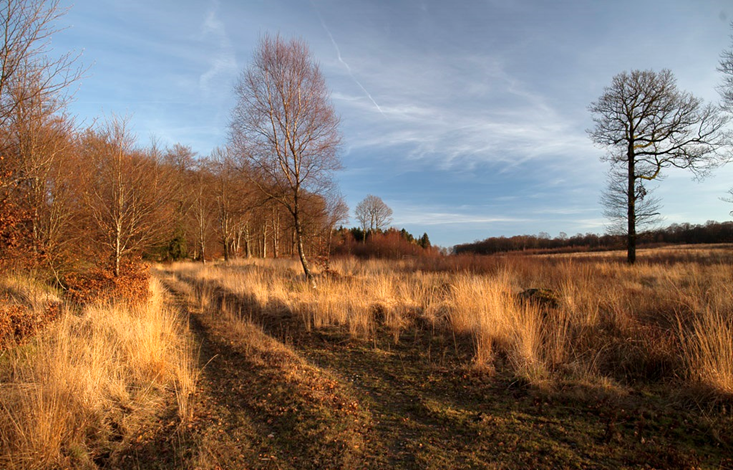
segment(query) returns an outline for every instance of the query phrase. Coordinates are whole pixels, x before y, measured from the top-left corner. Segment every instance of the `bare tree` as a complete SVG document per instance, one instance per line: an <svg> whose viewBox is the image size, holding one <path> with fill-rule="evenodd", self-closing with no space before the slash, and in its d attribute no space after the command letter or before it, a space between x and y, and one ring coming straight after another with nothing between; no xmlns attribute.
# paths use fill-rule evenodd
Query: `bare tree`
<svg viewBox="0 0 733 470"><path fill-rule="evenodd" d="M729 112L733 112L733 48L722 52L720 58L718 70L723 74L723 83L717 88L722 98L722 107ZM733 28L733 23L730 24Z"/></svg>
<svg viewBox="0 0 733 470"><path fill-rule="evenodd" d="M49 57L48 52L52 35L59 31L54 25L55 21L65 14L66 10L59 8L60 0L3 0L0 4L0 125L2 125L25 100L36 99L40 96L57 96L82 75L83 69L74 66L79 56L68 52L56 58ZM11 84L27 73L36 74L39 78L37 86L32 89L33 93L28 93L21 96L11 93Z"/></svg>
<svg viewBox="0 0 733 470"><path fill-rule="evenodd" d="M366 237L367 232L372 232L382 230L388 226L392 221L391 217L393 213L392 209L385 204L381 198L370 194L355 207L355 215Z"/></svg>
<svg viewBox="0 0 733 470"><path fill-rule="evenodd" d="M318 66L313 60L307 45L303 40L286 40L278 36L265 35L261 40L250 66L245 70L235 88L238 99L231 121L231 142L242 159L248 174L263 193L283 206L292 216L298 253L306 278L313 278L303 245L303 222L301 200L305 193L322 194L333 186L332 173L342 167L337 152L340 141L338 129L339 121L331 104L328 89Z"/></svg>
<svg viewBox="0 0 733 470"><path fill-rule="evenodd" d="M227 149L216 148L211 155L211 162L215 179L215 186L213 190L215 197L215 202L217 213L217 233L223 249L225 260L230 260L234 255L233 251L235 236L237 212L239 211L236 175L233 163Z"/></svg>
<svg viewBox="0 0 733 470"><path fill-rule="evenodd" d="M732 188L728 190L729 197L720 198L726 202L733 203L733 188ZM731 211L730 210L729 215L733 216L733 211Z"/></svg>
<svg viewBox="0 0 733 470"><path fill-rule="evenodd" d="M340 192L336 192L327 198L325 210L325 227L327 231L327 240L325 252L326 260L326 267L330 270L330 259L333 235L337 225L341 223L347 223L349 219L349 208L343 196Z"/></svg>
<svg viewBox="0 0 733 470"><path fill-rule="evenodd" d="M211 235L211 229L216 216L216 202L214 192L214 176L210 169L212 163L208 160L204 159L198 161L196 168L190 179L191 212L194 220L193 233L195 240L197 258L203 263L205 263L207 253L206 248Z"/></svg>
<svg viewBox="0 0 733 470"><path fill-rule="evenodd" d="M59 31L53 23L66 12L59 8L59 0L2 0L0 4L0 203L3 213L0 218L0 244L7 246L25 247L30 241L35 252L44 251L50 255L49 249L60 244L60 227L68 212L62 210L62 190L57 190L53 196L48 193L49 188L59 189L56 185L47 185L52 172L63 173L65 168L57 162L64 143L52 136L69 122L64 116L52 116L62 108L65 101L64 93L70 84L79 78L83 71L74 67L78 56L70 53L50 57L50 36ZM30 214L30 235L24 232L22 220ZM39 203L45 191L46 200L53 203L50 208ZM19 138L24 130L33 130L33 135L23 134L21 143ZM32 148L32 160L43 165L37 166L27 158ZM43 123L30 121L43 118ZM53 158L44 158L52 152Z"/></svg>
<svg viewBox="0 0 733 470"><path fill-rule="evenodd" d="M723 75L723 82L718 88L718 92L720 93L722 100L721 107L726 111L733 114L733 46L732 48L724 51L722 51L718 69ZM733 188L728 191L731 197L722 198L724 201L733 203ZM733 215L733 211L731 211L729 215ZM731 23L731 27L733 27L733 23Z"/></svg>
<svg viewBox="0 0 733 470"><path fill-rule="evenodd" d="M99 234L99 240L104 252L110 253L115 275L119 277L121 260L128 255L138 253L156 243L169 228L170 214L166 207L174 190L171 186L171 178L165 173L164 168L153 154L147 154L134 149L134 140L128 130L125 120L114 117L98 130L89 132L85 137L85 150L87 158L92 165L89 177L90 185L85 197L93 223Z"/></svg>
<svg viewBox="0 0 733 470"><path fill-rule="evenodd" d="M728 140L724 128L727 120L714 105L704 105L700 99L677 89L674 77L668 69L660 72L634 70L616 75L599 100L589 106L596 127L588 131L593 142L610 149L604 159L623 170L623 180L626 186L627 262L634 263L636 259L636 244L637 204L640 194L637 189L639 181L656 179L664 168L673 167L689 169L699 175L726 161L720 152Z"/></svg>

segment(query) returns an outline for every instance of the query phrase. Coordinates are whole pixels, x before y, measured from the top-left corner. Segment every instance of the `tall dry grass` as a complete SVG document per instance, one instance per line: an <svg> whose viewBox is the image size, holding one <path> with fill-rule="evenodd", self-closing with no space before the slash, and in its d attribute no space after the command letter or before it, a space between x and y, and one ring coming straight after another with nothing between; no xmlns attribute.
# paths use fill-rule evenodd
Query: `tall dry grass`
<svg viewBox="0 0 733 470"><path fill-rule="evenodd" d="M62 301L58 292L41 281L14 273L0 277L0 296L5 297L11 302L25 306L34 312L41 312L46 309L49 304L58 303Z"/></svg>
<svg viewBox="0 0 733 470"><path fill-rule="evenodd" d="M296 263L290 260L240 261L222 265L179 264L172 268L180 276L204 287L222 289L247 300L249 306L266 315L296 315L308 329L342 325L355 337L370 337L385 327L398 342L401 333L411 328L434 328L472 339L475 365L489 370L508 366L519 379L543 384L569 380L595 384L676 381L682 378L689 385L702 383L722 394L733 394L733 349L731 338L733 311L733 255L726 249L707 248L700 250L642 250L637 264L629 267L618 254L571 256L520 256L393 261L342 259L331 264L340 275L320 278L315 289L303 281ZM552 302L526 300L520 293L533 287L551 292Z"/></svg>
<svg viewBox="0 0 733 470"><path fill-rule="evenodd" d="M730 312L709 309L700 313L686 325L684 320L680 318L678 330L688 379L693 382L701 385L717 395L733 397L733 318Z"/></svg>
<svg viewBox="0 0 733 470"><path fill-rule="evenodd" d="M190 398L195 385L197 368L192 339L180 314L166 305L162 287L153 279L150 284L151 296L147 304L133 307L121 304L87 306L80 314L66 309L60 319L27 345L7 351L0 365L2 384L0 391L0 468L96 468L95 457L114 457L128 439L165 406L166 390L175 390L180 414L185 418L190 412Z"/></svg>

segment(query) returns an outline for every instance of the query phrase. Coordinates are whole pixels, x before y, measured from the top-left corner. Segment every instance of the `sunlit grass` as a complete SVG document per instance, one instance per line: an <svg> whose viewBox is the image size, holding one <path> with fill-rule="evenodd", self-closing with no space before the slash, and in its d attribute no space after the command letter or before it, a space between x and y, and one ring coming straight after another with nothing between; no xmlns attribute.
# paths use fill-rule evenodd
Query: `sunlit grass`
<svg viewBox="0 0 733 470"><path fill-rule="evenodd" d="M570 380L595 383L679 380L682 376L687 384L710 382L721 393L730 393L732 358L729 330L733 301L733 266L725 261L728 255L711 248L699 252L666 250L642 252L636 266L629 266L614 255L573 257L525 256L473 258L448 258L444 260L362 261L351 258L333 260L332 267L340 276L319 278L316 289L305 282L294 260L243 260L224 265L177 264L172 269L178 274L206 289L217 286L248 301L259 313L297 316L308 330L341 325L355 338L369 338L385 328L398 342L401 334L415 328L430 328L471 339L474 350L473 365L489 371L506 366L521 380L544 385ZM553 305L524 301L519 293L531 288L548 290L555 299Z"/></svg>
<svg viewBox="0 0 733 470"><path fill-rule="evenodd" d="M103 453L112 454L136 431L159 412L164 404L166 389L175 391L181 418L185 420L190 414L190 401L197 375L195 348L180 314L166 305L160 285L153 279L150 286L151 298L145 305L129 306L121 303L89 306L79 313L66 309L58 320L26 345L6 351L0 370L3 385L0 391L0 468L19 468L91 467L93 456Z"/></svg>

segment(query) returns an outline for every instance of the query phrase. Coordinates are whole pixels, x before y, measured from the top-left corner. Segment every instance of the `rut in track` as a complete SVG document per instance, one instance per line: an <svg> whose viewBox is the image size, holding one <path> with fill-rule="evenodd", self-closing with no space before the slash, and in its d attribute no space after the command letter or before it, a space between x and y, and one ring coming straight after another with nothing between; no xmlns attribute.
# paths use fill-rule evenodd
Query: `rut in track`
<svg viewBox="0 0 733 470"><path fill-rule="evenodd" d="M369 417L359 411L352 397L344 393L338 382L253 325L229 318L217 309L204 308L192 300L189 286L166 276L161 280L173 294L179 307L190 315L190 325L201 344L200 361L203 367L192 424L186 433L185 454L181 458L194 468L340 468L363 467L360 463L364 448L363 437L369 430ZM335 410L343 413L323 420L323 413L333 414Z"/></svg>
<svg viewBox="0 0 733 470"><path fill-rule="evenodd" d="M508 396L510 412L519 398L529 402L534 399L521 390L492 387L484 373L455 373L467 364L470 353L452 337L418 329L402 336L397 344L387 331L369 340L356 340L337 328L307 331L293 315L272 316L253 311L247 301L221 290L214 293L212 305L202 310L195 300L196 285L171 277L163 281L177 296L177 302L191 314L191 325L202 343L201 362L206 364L201 382L201 401L195 413L202 418L193 430L198 447L198 455L225 468L239 465L279 468L486 468L497 457L485 455L501 443L498 453L512 453L523 443L517 435L494 438L496 424L486 419L498 405L504 413Z"/></svg>
<svg viewBox="0 0 733 470"><path fill-rule="evenodd" d="M337 331L307 332L292 317L240 319L225 311L236 309L237 298L220 293L212 306L205 310L195 300L194 287L173 277L163 277L162 281L174 295L179 308L190 314L192 328L201 343L200 362L204 365L191 442L198 442L197 458L226 468L240 465L282 468L424 468L433 466L436 445L444 452L446 441L455 441L455 431L445 428L444 420L430 411L430 402L453 400L448 389L434 386L441 381L440 367L426 357L424 351L435 350L435 360L445 360L446 349L455 350L455 345L446 343L442 336L432 337L434 344L424 344L433 335L419 335L401 340L398 346L390 345L391 337L383 344L367 341L356 341ZM459 457L463 443L451 450ZM275 337L288 338L287 346Z"/></svg>

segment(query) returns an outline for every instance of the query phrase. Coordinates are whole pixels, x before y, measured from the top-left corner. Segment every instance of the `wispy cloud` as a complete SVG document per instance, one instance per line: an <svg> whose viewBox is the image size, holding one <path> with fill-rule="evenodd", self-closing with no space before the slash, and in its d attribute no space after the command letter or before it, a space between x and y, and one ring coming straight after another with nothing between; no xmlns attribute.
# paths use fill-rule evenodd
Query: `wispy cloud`
<svg viewBox="0 0 733 470"><path fill-rule="evenodd" d="M384 122L370 121L369 128L348 141L354 148L386 148L406 145L410 147L407 157L432 162L442 169L451 169L457 166L469 170L479 163L502 164L502 171L507 171L529 160L561 154L579 156L588 154L593 149L582 129L569 119L544 106L539 106L534 103L518 100L513 111L476 109L471 107L457 108L448 106L420 104L404 101L382 106L382 116L387 118ZM362 103L341 95L334 95L334 100L356 112L363 107ZM361 119L369 119L367 114Z"/></svg>
<svg viewBox="0 0 733 470"><path fill-rule="evenodd" d="M209 67L199 78L199 86L206 97L216 89L215 82L220 77L228 77L237 71L238 68L234 49L227 34L225 26L218 17L219 1L213 0L201 26L200 35L200 40L212 42L215 50L211 52L209 62Z"/></svg>
<svg viewBox="0 0 733 470"><path fill-rule="evenodd" d="M462 214L450 212L421 212L423 213L401 216L395 220L403 224L416 224L429 226L440 225L482 224L486 224L508 222L514 223L519 222L529 222L530 219L503 217L479 216L467 214Z"/></svg>
<svg viewBox="0 0 733 470"><path fill-rule="evenodd" d="M527 222L531 219L496 214L492 214L490 210L473 206L453 207L447 207L441 204L415 204L398 202L393 204L395 224L434 226L445 225L477 225L503 223Z"/></svg>
<svg viewBox="0 0 733 470"><path fill-rule="evenodd" d="M376 60L362 52L355 59L381 97L378 115L375 107L342 88L333 94L334 103L360 125L358 132L351 132L347 143L354 149L401 147L401 153L409 160L419 160L443 170L458 169L471 170L478 164L500 165L505 172L532 160L563 155L566 161L570 158L583 158L594 150L584 131L584 123L572 115L554 108L545 97L523 85L520 80L509 75L497 57L486 56L482 59L475 54L451 57L426 54L421 56L401 50L393 61L389 56Z"/></svg>
<svg viewBox="0 0 733 470"><path fill-rule="evenodd" d="M355 76L351 68L347 62L343 60L340 49L331 32L326 25L320 13L313 3L311 1L311 4L318 16L321 24L323 28L329 37L332 44L336 52L338 61L345 67L350 77L359 87L364 93L372 104L380 113L384 114L381 108L377 103L369 92Z"/></svg>

